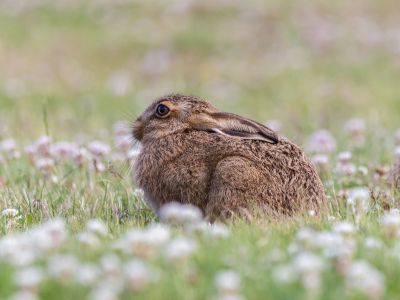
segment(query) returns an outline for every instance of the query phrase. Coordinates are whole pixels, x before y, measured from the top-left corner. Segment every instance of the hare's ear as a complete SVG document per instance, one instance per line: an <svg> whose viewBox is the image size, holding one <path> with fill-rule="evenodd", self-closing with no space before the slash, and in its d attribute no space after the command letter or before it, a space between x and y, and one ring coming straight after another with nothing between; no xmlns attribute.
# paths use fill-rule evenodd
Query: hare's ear
<svg viewBox="0 0 400 300"><path fill-rule="evenodd" d="M205 130L210 131L224 135L235 137L243 139L260 140L273 144L275 144L279 142L278 136L274 131L263 125L254 121L242 117L234 114L228 113L217 112L208 114L204 113L195 115L189 118L190 123L193 128L199 130Z"/></svg>

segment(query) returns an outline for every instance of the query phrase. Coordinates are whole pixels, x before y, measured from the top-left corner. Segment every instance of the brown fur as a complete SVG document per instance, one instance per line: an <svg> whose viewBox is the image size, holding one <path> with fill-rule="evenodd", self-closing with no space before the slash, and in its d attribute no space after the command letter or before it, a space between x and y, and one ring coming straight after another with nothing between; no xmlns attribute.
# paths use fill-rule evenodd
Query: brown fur
<svg viewBox="0 0 400 300"><path fill-rule="evenodd" d="M195 97L178 95L170 95L154 102L133 125L133 136L142 142L142 149L135 166L136 183L144 190L146 199L156 211L164 204L171 201L193 204L201 208L210 219L251 215L253 211L259 213L292 215L296 212L312 209L318 213L325 204L324 188L313 165L298 146L259 123L231 114L220 113L210 104ZM159 102L171 108L170 116L164 118L157 118L154 113Z"/></svg>

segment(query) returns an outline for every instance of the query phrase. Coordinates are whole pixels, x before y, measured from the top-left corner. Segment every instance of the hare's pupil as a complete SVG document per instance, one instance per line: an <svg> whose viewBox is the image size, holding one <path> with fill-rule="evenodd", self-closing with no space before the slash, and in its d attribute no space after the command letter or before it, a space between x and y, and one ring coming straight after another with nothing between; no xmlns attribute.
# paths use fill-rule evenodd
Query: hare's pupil
<svg viewBox="0 0 400 300"><path fill-rule="evenodd" d="M157 109L157 113L161 116L165 115L169 112L169 108L166 105L160 104Z"/></svg>

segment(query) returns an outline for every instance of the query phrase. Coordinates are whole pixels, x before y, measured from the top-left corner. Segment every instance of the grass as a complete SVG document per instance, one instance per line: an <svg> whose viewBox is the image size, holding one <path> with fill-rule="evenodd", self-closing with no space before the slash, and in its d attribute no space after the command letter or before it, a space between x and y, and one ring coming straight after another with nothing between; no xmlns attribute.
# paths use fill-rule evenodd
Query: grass
<svg viewBox="0 0 400 300"><path fill-rule="evenodd" d="M105 254L116 254L121 265L114 286L123 285L117 293L121 299L210 299L314 299L396 299L399 292L397 280L400 274L399 241L380 221L390 209L399 208L399 192L386 184L386 169L394 165L396 140L394 134L399 125L400 93L398 88L400 35L396 18L399 6L391 1L335 2L313 1L306 3L283 1L251 1L227 5L224 1L197 2L127 1L60 1L59 6L42 0L31 6L10 1L0 5L0 141L11 138L16 141L16 148L10 152L0 149L0 209L13 208L18 209L19 217L0 217L1 241L59 217L66 221L65 238L61 246L44 250L30 264L14 263L5 252L6 246L0 242L0 299L17 299L20 291L41 299L110 299L100 287L108 287L100 261ZM170 92L193 94L212 100L221 110L230 111L262 121L278 120L282 126L281 132L303 147L310 156L317 154L309 147L310 134L320 129L329 129L337 141L337 149L325 155L329 161L323 176L331 210L320 218L304 216L291 220L256 219L253 223L231 222L226 225L230 233L228 237L211 237L206 234L187 233L186 227L171 227L171 235L197 243L196 250L180 262L165 258L165 252L173 238L157 250L157 255L146 258L113 247L132 227L144 230L159 220L136 191L128 158L114 159L121 151L114 142L113 124L121 120L132 121L155 98ZM32 160L23 149L43 135L52 136L52 145L59 141L70 141L87 149L92 141L99 140L111 146L111 152L99 157L88 156L81 165L65 158L48 167L38 167L38 159L50 156L42 153ZM99 274L90 283L74 278L83 270L77 267L66 281L50 272L50 260L60 254L70 255L81 261L80 266L92 263ZM322 246L314 239L305 244L299 237L305 227L330 234L351 248L351 256L328 257L323 252L339 250L332 245ZM347 203L347 192L355 187L369 188L372 196L368 198L368 208L359 215ZM232 270L241 278L241 285L228 297L215 281L216 276L223 270ZM366 124L364 144L358 146L344 124L353 117L362 118ZM151 276L139 288L137 279L130 281L128 263L136 259L144 263ZM41 283L30 287L23 286L17 274L31 267L42 274ZM349 176L337 171L339 152L352 151L350 163L359 171ZM109 231L104 237L92 232L90 238L80 238L82 233L88 233L87 222L92 219L100 219ZM324 267L300 268L295 264L301 253L313 254ZM351 233L335 232L335 224L345 221L355 225ZM358 261L367 262L370 268L354 275ZM104 171L96 171L97 163L104 164ZM30 241L27 250L37 244ZM18 246L15 254L24 254ZM361 172L359 167L365 167L368 173ZM102 292L104 298L95 295Z"/></svg>

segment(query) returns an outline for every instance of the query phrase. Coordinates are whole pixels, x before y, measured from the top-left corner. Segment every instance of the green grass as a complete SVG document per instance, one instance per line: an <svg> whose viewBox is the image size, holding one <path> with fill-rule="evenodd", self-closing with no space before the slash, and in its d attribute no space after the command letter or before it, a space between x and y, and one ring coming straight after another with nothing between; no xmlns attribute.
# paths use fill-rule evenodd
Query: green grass
<svg viewBox="0 0 400 300"><path fill-rule="evenodd" d="M207 98L223 111L230 111L262 121L279 120L284 134L307 150L309 136L317 129L329 129L337 140L337 149L329 155L330 162L325 180L330 210L319 219L307 216L291 220L256 220L252 223L229 222L230 237L216 238L189 235L181 228L172 228L174 235L187 237L197 242L198 247L185 264L177 266L167 262L162 253L146 261L157 272L157 281L139 291L122 290L121 299L218 299L214 280L217 273L227 269L235 269L242 279L241 295L247 299L365 299L365 295L353 291L335 266L335 260L323 258L326 268L320 273L321 285L318 292L305 288L300 277L286 284L274 280L274 273L281 265L292 265L298 254L291 252L297 231L306 226L330 232L333 223L343 220L355 223L355 218L340 191L359 186L370 188L377 196L369 199L371 207L362 219L352 240L357 245L348 262L366 260L384 277L384 291L376 297L370 292L370 298L396 299L400 291L396 281L400 274L399 239L386 234L379 221L386 210L399 207L399 192L376 178L376 168L389 167L394 163L395 131L399 126L400 90L398 86L400 49L397 15L399 5L391 1L334 2L318 1L304 2L253 0L230 5L222 1L191 1L189 5L158 1L122 1L118 3L106 1L62 1L60 6L48 3L26 7L15 13L15 4L0 4L0 139L15 138L21 157L0 162L0 209L17 208L22 218L14 222L0 216L0 231L3 239L58 217L66 219L68 236L61 248L46 252L32 264L43 271L45 279L38 289L31 291L41 299L85 299L99 285L83 286L72 280L64 284L47 273L47 258L59 253L68 253L84 261L93 261L97 267L102 254L115 253L125 264L136 257L114 249L113 244L132 228L143 228L159 221L140 197L134 196L135 188L129 163L111 159L118 150L112 145L112 153L103 158L105 172L94 172L90 159L80 167L72 163L58 162L51 173L57 180L44 176L27 157L23 148L46 133L56 142L64 140L81 143L85 146L95 139L113 145L112 125L119 120L132 121L156 97L173 92L192 94ZM102 220L110 231L97 247L86 247L77 241L77 235L85 230L86 222L94 218ZM2 259L0 246L0 298L7 299L18 290L13 274L22 268ZM357 167L365 166L370 173L346 177L334 172L338 152L352 150L352 161ZM364 118L366 125L366 142L358 149L343 128L345 122L352 117ZM381 248L373 251L365 246L365 238L373 236L383 243ZM321 249L307 249L321 258ZM276 259L271 258L278 248L282 256ZM122 79L113 84L119 73Z"/></svg>

